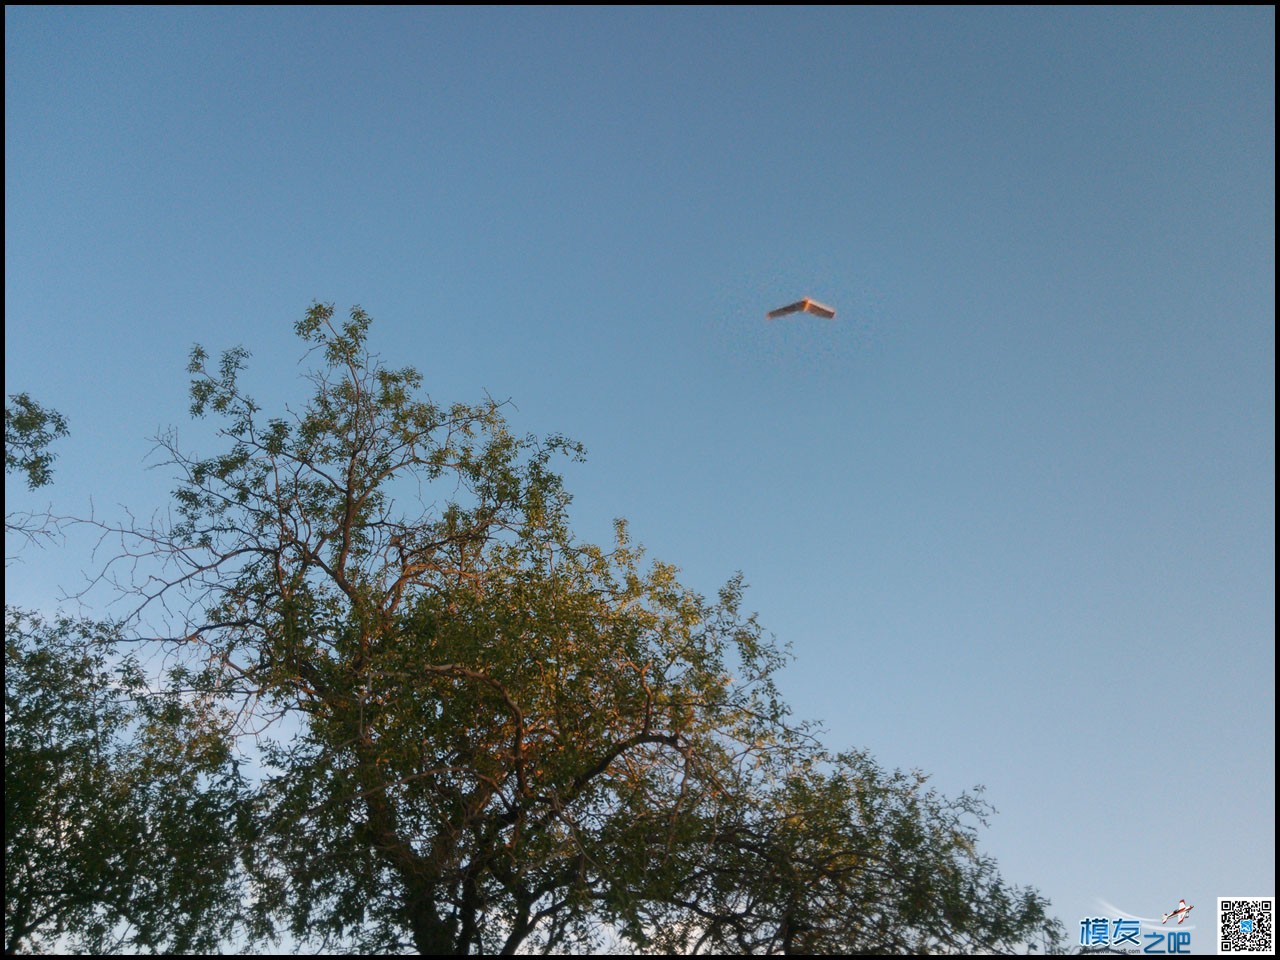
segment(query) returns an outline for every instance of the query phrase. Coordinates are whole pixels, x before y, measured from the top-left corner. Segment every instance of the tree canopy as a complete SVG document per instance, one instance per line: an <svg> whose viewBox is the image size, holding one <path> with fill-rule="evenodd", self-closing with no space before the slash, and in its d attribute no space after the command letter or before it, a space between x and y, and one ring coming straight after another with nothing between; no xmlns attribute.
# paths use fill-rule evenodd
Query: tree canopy
<svg viewBox="0 0 1280 960"><path fill-rule="evenodd" d="M176 691L156 692L136 660L118 657L121 633L112 625L62 617L52 621L7 606L5 628L5 938L7 954L39 947L108 952L123 948L162 952L213 950L234 931L240 907L240 843L249 812L228 742L210 704L185 701Z"/></svg>
<svg viewBox="0 0 1280 960"><path fill-rule="evenodd" d="M241 926L244 873L239 865L251 813L224 717L212 698L189 696L181 671L154 678L125 650L130 636L121 624L59 615L48 619L10 604L5 594L5 944L7 954L44 950L185 952L214 949ZM52 482L50 443L68 433L65 418L19 393L6 405L5 472L22 474L30 490ZM49 533L50 517L7 514L6 531L30 541Z"/></svg>
<svg viewBox="0 0 1280 960"><path fill-rule="evenodd" d="M34 490L51 482L54 456L48 446L56 439L67 435L66 419L56 411L44 408L25 393L9 395L5 410L5 473L19 471L25 474L27 485Z"/></svg>
<svg viewBox="0 0 1280 960"><path fill-rule="evenodd" d="M56 456L50 448L54 441L68 434L67 420L55 410L46 408L24 393L9 395L5 407L5 476L20 473L28 490L36 490L52 482L52 466ZM51 537L52 519L46 514L13 511L6 512L5 535L14 534L29 543Z"/></svg>
<svg viewBox="0 0 1280 960"><path fill-rule="evenodd" d="M675 567L646 559L620 520L608 547L575 539L557 461L582 457L581 447L562 437L517 436L497 403L438 405L425 396L416 370L384 366L368 347L369 316L357 308L338 320L331 305L314 304L295 330L319 359L303 404L268 416L240 384L248 353L234 348L216 362L200 347L190 357L192 414L215 420L221 448L211 456L193 456L169 433L161 442L180 479L171 516L153 526L116 528L144 615L170 615L164 649L178 664L187 704L216 704L234 712L262 752L252 803L218 808L237 827L240 930L375 952L503 953L607 948L696 953L1001 952L1050 943L1059 933L1038 893L1008 886L975 845L986 807L978 796L941 797L915 775L885 772L863 753L829 754L806 725L792 722L774 679L787 657L744 607L741 577L708 598L680 584ZM211 890L232 890L225 870L209 880Z"/></svg>

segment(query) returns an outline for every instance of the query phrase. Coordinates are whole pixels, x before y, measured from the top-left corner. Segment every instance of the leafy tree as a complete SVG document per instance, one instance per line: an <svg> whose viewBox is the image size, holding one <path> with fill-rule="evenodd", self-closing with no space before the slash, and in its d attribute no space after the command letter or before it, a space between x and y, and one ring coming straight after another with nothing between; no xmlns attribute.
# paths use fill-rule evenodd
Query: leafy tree
<svg viewBox="0 0 1280 960"><path fill-rule="evenodd" d="M1046 916L1047 903L1031 889L1010 888L1002 881L993 861L976 852L977 830L991 810L977 793L949 799L926 787L927 778L920 773L886 772L863 752L829 756L817 751L792 751L779 766L766 763L733 791L735 803L720 806L718 820L684 856L677 893L646 917L646 927L661 932L654 943L668 953L852 955L959 953L969 955L1053 949L1061 939L1060 925Z"/></svg>
<svg viewBox="0 0 1280 960"><path fill-rule="evenodd" d="M238 863L248 811L223 721L211 700L151 690L137 661L118 656L124 635L120 626L62 617L50 621L5 604L5 944L7 954L45 949L187 951L214 947L230 933L241 912ZM42 486L51 480L49 443L66 434L65 419L20 393L6 409L5 473L22 472L30 488ZM32 537L48 532L47 520L6 516L6 530Z"/></svg>
<svg viewBox="0 0 1280 960"><path fill-rule="evenodd" d="M33 490L51 482L54 456L47 448L53 441L67 434L67 425L64 417L55 411L44 408L25 393L8 396L12 404L5 407L5 473L20 471L26 474L28 486Z"/></svg>
<svg viewBox="0 0 1280 960"><path fill-rule="evenodd" d="M609 549L578 542L569 531L566 494L552 460L582 456L570 440L513 436L495 402L442 407L421 396L418 372L384 367L367 349L368 316L356 307L340 322L329 305L314 304L295 331L322 356L304 407L267 417L239 383L246 352L232 349L215 365L200 347L191 356L193 415L218 417L224 452L200 458L161 438L181 478L172 523L124 531L130 568L149 556L163 564L136 583L144 601L178 613L172 648L205 666L201 685L280 732L266 750L256 840L248 847L259 919L283 921L292 935L374 951L513 953L601 947L616 938L637 949L805 951L1010 948L1052 927L1036 894L1005 890L990 863L972 852L971 800L946 801L855 756L827 758L805 729L791 724L772 679L784 655L741 606L740 578L709 599L682 587L668 564L646 563L621 522Z"/></svg>
<svg viewBox="0 0 1280 960"><path fill-rule="evenodd" d="M45 949L187 951L213 948L230 933L239 911L237 817L245 824L242 795L228 747L206 705L151 693L136 662L114 663L120 632L111 626L62 618L47 623L35 615L5 608L5 952Z"/></svg>
<svg viewBox="0 0 1280 960"><path fill-rule="evenodd" d="M24 393L9 395L5 410L5 475L19 472L25 475L26 486L33 491L51 482L54 456L48 448L53 441L68 434L66 420L60 413L43 407ZM5 534L16 534L30 542L51 536L53 524L47 514L6 512Z"/></svg>

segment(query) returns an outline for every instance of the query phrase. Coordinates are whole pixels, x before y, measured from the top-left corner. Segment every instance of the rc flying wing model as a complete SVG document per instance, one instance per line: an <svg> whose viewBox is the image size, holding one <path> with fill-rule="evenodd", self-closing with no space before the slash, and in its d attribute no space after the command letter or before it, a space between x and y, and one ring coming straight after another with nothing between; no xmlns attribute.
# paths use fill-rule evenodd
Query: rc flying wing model
<svg viewBox="0 0 1280 960"><path fill-rule="evenodd" d="M766 314L766 319L772 320L792 313L805 312L824 318L831 319L835 318L835 310L806 297L802 300L771 311Z"/></svg>

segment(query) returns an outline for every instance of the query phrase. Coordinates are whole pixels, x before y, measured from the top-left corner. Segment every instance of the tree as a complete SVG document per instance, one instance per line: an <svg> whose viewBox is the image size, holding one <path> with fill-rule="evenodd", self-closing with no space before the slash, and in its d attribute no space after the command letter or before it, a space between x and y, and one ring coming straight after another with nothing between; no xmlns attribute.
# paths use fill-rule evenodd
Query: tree
<svg viewBox="0 0 1280 960"><path fill-rule="evenodd" d="M25 393L8 396L12 404L5 407L5 462L6 474L16 471L26 473L28 487L34 490L51 482L54 456L47 450L52 441L67 435L67 425L64 417L55 411L44 408Z"/></svg>
<svg viewBox="0 0 1280 960"><path fill-rule="evenodd" d="M249 824L247 804L222 719L212 701L170 691L154 691L137 660L119 655L127 637L120 625L59 617L49 621L5 603L5 944L7 954L46 949L188 951L216 947L234 928L240 911L242 828ZM67 433L64 419L21 394L6 408L5 473L21 472L32 489L51 481L49 443ZM47 529L43 524L18 523L19 531L30 537ZM181 686L180 673L166 679Z"/></svg>
<svg viewBox="0 0 1280 960"><path fill-rule="evenodd" d="M7 606L5 630L5 952L42 949L189 951L213 948L232 931L239 909L237 820L248 823L235 766L206 704L184 702L177 694L153 694L136 662L117 660L118 628L60 617L51 623Z"/></svg>
<svg viewBox="0 0 1280 960"><path fill-rule="evenodd" d="M314 304L295 330L322 357L303 408L267 417L239 383L247 352L229 350L215 366L201 347L191 354L192 414L217 417L225 451L203 459L184 452L172 434L161 440L180 476L173 522L124 530L130 569L149 557L161 564L136 582L144 602L176 613L170 649L202 667L201 686L279 733L267 748L255 840L248 849L259 918L282 921L294 937L343 942L362 950L449 953L584 949L617 937L636 948L737 949L782 953L811 948L1011 947L1047 928L1042 899L1027 891L1012 903L960 820L970 801L950 804L852 757L827 758L804 727L791 725L772 678L785 656L742 607L740 577L709 599L681 587L671 566L645 562L621 521L610 549L577 542L568 528L568 498L552 460L582 457L579 446L561 437L516 437L495 402L444 407L421 397L418 372L384 367L366 347L370 318L358 308L337 322L331 305Z"/></svg>
<svg viewBox="0 0 1280 960"><path fill-rule="evenodd" d="M66 419L56 411L44 408L25 393L9 395L5 410L5 476L18 472L25 474L25 484L31 491L44 486L52 481L52 464L56 456L48 450L51 443L67 434ZM29 542L49 536L51 531L51 521L47 514L7 512L5 523L5 534L17 534Z"/></svg>
<svg viewBox="0 0 1280 960"><path fill-rule="evenodd" d="M668 953L853 955L957 953L971 955L1053 949L1061 937L1060 925L1046 916L1047 903L1032 890L1007 887L992 860L976 853L977 828L991 811L978 792L949 799L928 788L924 774L883 771L867 754L796 751L784 757L781 769L768 764L732 793L737 802L729 805L680 870L679 891L645 919L648 928L662 932L655 943Z"/></svg>

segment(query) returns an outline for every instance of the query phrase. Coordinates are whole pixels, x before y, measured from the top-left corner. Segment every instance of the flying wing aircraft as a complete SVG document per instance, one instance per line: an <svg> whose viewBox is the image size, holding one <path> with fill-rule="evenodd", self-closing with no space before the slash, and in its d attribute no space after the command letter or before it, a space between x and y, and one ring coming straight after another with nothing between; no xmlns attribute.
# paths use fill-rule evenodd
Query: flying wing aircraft
<svg viewBox="0 0 1280 960"><path fill-rule="evenodd" d="M1178 908L1171 912L1162 915L1162 924L1174 917L1178 918L1177 922L1181 924L1193 908L1193 906L1188 906L1184 900L1180 900Z"/></svg>
<svg viewBox="0 0 1280 960"><path fill-rule="evenodd" d="M835 310L808 298L802 300L774 310L766 314L766 319L772 320L795 312L807 312L820 317L831 319L835 317Z"/></svg>

